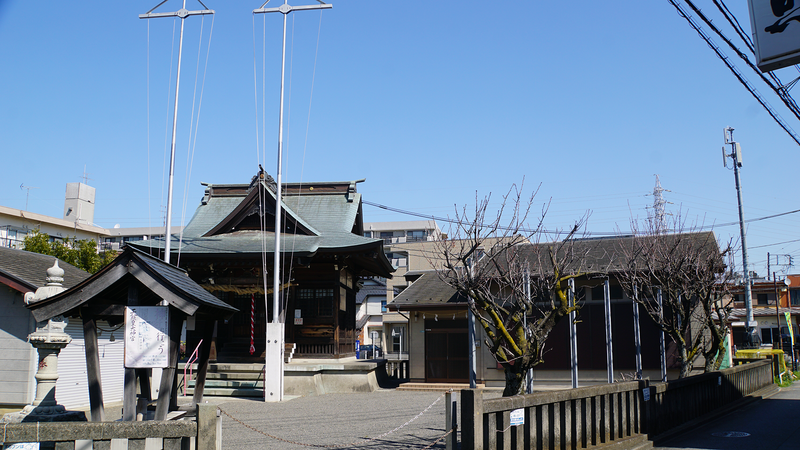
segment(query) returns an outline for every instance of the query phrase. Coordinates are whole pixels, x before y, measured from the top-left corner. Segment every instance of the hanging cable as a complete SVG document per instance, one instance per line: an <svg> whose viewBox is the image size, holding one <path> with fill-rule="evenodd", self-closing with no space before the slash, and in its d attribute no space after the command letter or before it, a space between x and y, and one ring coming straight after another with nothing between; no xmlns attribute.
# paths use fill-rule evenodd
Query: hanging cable
<svg viewBox="0 0 800 450"><path fill-rule="evenodd" d="M254 107L255 120L256 154L257 164L262 164L260 153L259 134L259 116L258 95L258 91L256 47L255 13L252 17L253 52L253 64L254 86Z"/></svg>
<svg viewBox="0 0 800 450"><path fill-rule="evenodd" d="M200 86L200 93L197 108L197 121L194 120L195 108L194 104L197 97L197 79L199 72L199 66L202 47L202 39L204 27L204 20L205 16L202 17L200 31L195 81L192 106L192 117L190 121L189 140L189 148L187 154L187 166L184 185L183 205L181 215L181 229L179 236L177 259L176 265L180 266L183 233L185 222L186 209L188 202L188 194L193 166L193 161L197 140L197 133L199 129L200 117L206 77L214 26L215 16L212 15L212 23L210 29L203 74Z"/></svg>
<svg viewBox="0 0 800 450"><path fill-rule="evenodd" d="M147 226L152 228L151 199L151 176L150 153L150 20L147 21L147 27L146 74L146 120L147 124L146 129L147 151L146 161L147 163L147 207L148 217Z"/></svg>
<svg viewBox="0 0 800 450"><path fill-rule="evenodd" d="M362 199L363 204L374 207L401 214L433 220L440 222L455 224L461 224L464 222L446 217L440 217L391 207ZM746 223L766 220L792 214L800 213L799 209L766 216L745 220ZM630 232L615 231L613 232L590 232L586 231L585 235L590 236L610 236L629 235ZM540 232L544 234L569 234L571 231L535 230L523 228L519 228L518 231L527 233ZM694 228L699 231L726 226L740 225L738 221L732 222L702 226ZM505 227L498 227L499 230L511 230L511 228ZM481 223L479 227L485 227ZM674 232L676 230L666 230Z"/></svg>
<svg viewBox="0 0 800 450"><path fill-rule="evenodd" d="M668 0L676 9L681 17L682 16L723 62L739 81L763 107L769 114L799 146L800 144L800 139L792 129L784 121L778 114L738 70L729 59L682 7L676 0ZM689 0L686 1L695 9Z"/></svg>
<svg viewBox="0 0 800 450"><path fill-rule="evenodd" d="M306 129L303 150L301 159L300 178L297 188L297 204L299 208L303 200L302 196L304 176L304 168L310 127L311 107L313 103L313 95L321 32L322 14L321 10L318 28L318 34L316 42L314 61L312 72L311 86L309 100ZM296 239L292 238L292 246L288 256L289 266L287 273L287 279L291 281L291 277L293 270L294 256L296 245ZM295 19L293 16L292 31L292 49L290 53L292 56L290 64L290 98L292 93L293 51ZM288 295L283 297L282 306L284 312L288 306ZM296 236L297 232L297 222L294 220L294 228L291 235ZM289 129L291 125L291 103L290 101L289 118ZM283 211L285 224L286 211L285 208Z"/></svg>
<svg viewBox="0 0 800 450"><path fill-rule="evenodd" d="M167 149L169 144L169 116L172 88L172 74L174 58L175 37L176 25L178 19L173 19L172 42L170 58L170 67L167 86L168 84L165 120L164 143L164 157L162 163L161 192L160 198L164 198L167 173L167 165L168 153ZM158 257L163 258L164 252L166 249L166 239L170 239L168 235L163 237L164 243L164 248L158 250ZM163 215L161 225L166 226L166 215ZM160 205L160 210L163 205Z"/></svg>
<svg viewBox="0 0 800 450"><path fill-rule="evenodd" d="M783 102L788 109L794 114L796 118L800 119L800 111L795 101L784 87L780 79L771 71L765 74L752 63L747 55L740 50L690 1L692 0L686 0L689 5L708 26L752 69L773 91ZM718 4L719 9L726 18L731 26L734 28L753 54L754 50L749 41L743 37L743 33L737 28L738 22L734 22Z"/></svg>

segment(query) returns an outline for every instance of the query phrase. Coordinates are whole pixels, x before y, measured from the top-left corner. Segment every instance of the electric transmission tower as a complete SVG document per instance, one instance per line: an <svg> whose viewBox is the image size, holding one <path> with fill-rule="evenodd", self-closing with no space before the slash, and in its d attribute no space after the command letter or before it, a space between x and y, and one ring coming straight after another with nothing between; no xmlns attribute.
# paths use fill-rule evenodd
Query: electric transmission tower
<svg viewBox="0 0 800 450"><path fill-rule="evenodd" d="M664 201L663 192L668 191L668 190L662 188L660 181L659 175L655 173L656 183L652 194L654 198L653 205L649 214L649 219L655 233L660 235L667 231L665 206L668 202Z"/></svg>

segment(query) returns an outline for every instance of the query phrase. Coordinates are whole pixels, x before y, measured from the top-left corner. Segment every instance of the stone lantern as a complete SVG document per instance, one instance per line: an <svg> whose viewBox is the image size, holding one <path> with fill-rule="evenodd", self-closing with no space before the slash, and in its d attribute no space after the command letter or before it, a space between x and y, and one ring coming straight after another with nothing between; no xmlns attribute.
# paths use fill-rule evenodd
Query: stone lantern
<svg viewBox="0 0 800 450"><path fill-rule="evenodd" d="M64 406L58 404L55 397L58 374L58 356L61 350L71 342L72 338L64 330L68 323L68 319L62 316L57 316L46 321L38 323L36 331L28 336L29 342L38 352L38 369L35 376L36 382L36 396L32 405L28 405L20 412L6 414L3 418L2 422L42 422L87 421L85 413L81 411L67 411ZM25 304L32 304L46 299L66 290L62 285L64 272L58 265L58 259L53 266L47 270L46 285L37 289L35 294L30 292L26 293L24 298Z"/></svg>

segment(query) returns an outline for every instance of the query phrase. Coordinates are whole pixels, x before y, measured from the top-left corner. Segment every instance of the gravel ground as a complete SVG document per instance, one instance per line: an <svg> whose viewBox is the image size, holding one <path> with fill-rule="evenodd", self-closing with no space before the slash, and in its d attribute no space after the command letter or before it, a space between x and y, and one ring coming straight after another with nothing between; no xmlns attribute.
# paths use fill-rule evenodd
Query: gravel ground
<svg viewBox="0 0 800 450"><path fill-rule="evenodd" d="M205 396L204 401L218 406L222 411L222 446L223 450L242 449L291 449L314 448L370 449L445 448L445 439L435 442L445 434L445 395L440 392L402 391L390 388L368 393L334 394L289 398L279 403L267 403L260 399ZM121 416L121 404L105 408L106 420L118 420ZM487 390L485 397L501 396L502 390ZM191 404L191 397L180 397L178 405ZM453 392L453 400L460 401L458 392ZM460 403L457 409L458 422L460 425ZM460 430L456 433L460 443Z"/></svg>
<svg viewBox="0 0 800 450"><path fill-rule="evenodd" d="M311 447L335 446L339 448L380 449L423 448L445 448L444 440L433 443L445 434L445 398L442 393L387 390L380 390L370 393L338 394L296 398L279 403L267 403L257 400L236 400L208 398L210 402L217 403L223 412L222 433L223 449L297 449Z"/></svg>

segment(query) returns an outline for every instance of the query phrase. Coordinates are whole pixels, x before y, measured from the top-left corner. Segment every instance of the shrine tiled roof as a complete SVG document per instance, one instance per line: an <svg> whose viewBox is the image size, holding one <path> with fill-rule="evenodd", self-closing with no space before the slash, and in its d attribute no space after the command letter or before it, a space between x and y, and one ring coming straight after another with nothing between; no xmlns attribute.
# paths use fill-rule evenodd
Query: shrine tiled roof
<svg viewBox="0 0 800 450"><path fill-rule="evenodd" d="M363 237L360 223L361 195L355 191L355 182L333 183L285 184L286 194L282 196L282 228L291 230L281 233L281 250L300 256L337 251L352 252L370 250L379 254L376 267L381 267L378 275L387 276L393 269L383 253L383 243L382 239ZM171 236L171 251L182 255L227 254L257 254L274 252L275 231L261 231L251 225L257 223L261 214L274 225L274 209L275 199L274 188L263 182L249 185L207 185L206 195L191 220L184 229L183 236ZM156 252L164 247L163 238L154 240L130 242L131 246L150 253ZM249 220L250 226L240 225Z"/></svg>

